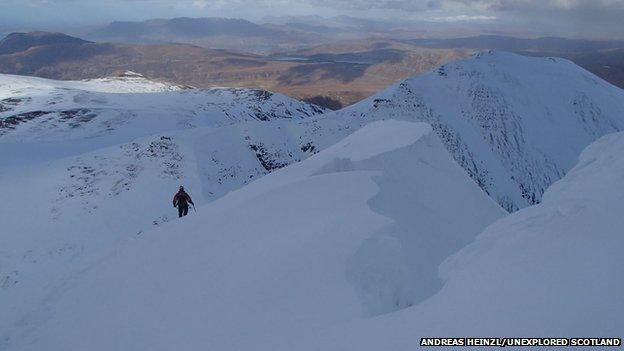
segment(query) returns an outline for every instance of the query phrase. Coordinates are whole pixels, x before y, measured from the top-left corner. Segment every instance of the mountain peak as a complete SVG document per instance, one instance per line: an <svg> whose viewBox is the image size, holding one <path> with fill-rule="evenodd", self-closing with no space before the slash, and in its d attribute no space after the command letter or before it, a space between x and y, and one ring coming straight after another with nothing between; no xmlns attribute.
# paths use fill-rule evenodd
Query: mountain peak
<svg viewBox="0 0 624 351"><path fill-rule="evenodd" d="M565 59L521 56L510 52L489 50L465 59L448 63L426 74L411 77L381 93L337 113L342 119L366 117L370 120L392 118L423 121L431 124L455 159L470 175L477 184L507 210L512 211L540 202L545 189L566 174L575 163L581 150L603 135L624 129L622 91Z"/></svg>

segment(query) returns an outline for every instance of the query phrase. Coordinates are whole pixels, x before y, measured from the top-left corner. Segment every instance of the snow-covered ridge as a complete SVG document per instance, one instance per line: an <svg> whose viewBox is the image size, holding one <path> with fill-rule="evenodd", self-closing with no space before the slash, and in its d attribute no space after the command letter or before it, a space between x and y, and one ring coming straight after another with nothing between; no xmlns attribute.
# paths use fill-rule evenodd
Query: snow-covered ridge
<svg viewBox="0 0 624 351"><path fill-rule="evenodd" d="M61 81L42 78L21 76L4 74L0 75L0 99L28 95L32 95L35 93L46 93L50 90L57 89L70 89L104 93L145 93L182 90L189 87L159 81L151 80L137 73L128 71L118 76L77 81Z"/></svg>
<svg viewBox="0 0 624 351"><path fill-rule="evenodd" d="M442 265L440 278L437 268L447 257L469 244L483 228L505 214L494 199L511 211L540 200L542 190L571 170L583 147L607 132L622 129L622 92L564 60L528 58L504 53L484 53L401 83L360 104L335 113L267 91L242 89L177 89L161 91L135 76L85 82L60 82L0 75L0 81L12 86L10 96L0 99L0 193L9 200L0 203L0 301L10 301L0 305L0 349L126 349L192 349L209 344L217 349L353 349L415 349L418 332L445 335L455 330L435 329L456 317L443 311L457 310L456 333L511 334L495 329L513 324L485 306L487 302L514 317L516 305L505 298L523 293L526 321L542 293L558 308L549 316L535 315L555 332L581 331L582 323L563 329L579 319L571 310L564 320L551 319L590 292L607 302L601 305L591 297L589 305L622 311L612 296L620 296L621 282L617 279L614 290L598 292L579 289L564 275L563 285L576 290L569 300L553 301L562 294L554 284L529 292L507 280L506 272L514 272L527 287L542 283L545 275L564 271L569 259L586 282L601 269L621 277L622 273L599 259L591 272L580 265L593 259L571 246L605 248L588 241L586 233L605 232L604 243L620 248L615 232L621 227L621 166L616 139L602 139L583 154L581 164L544 195L543 204L524 210L489 228L478 240ZM198 214L178 222L170 197L180 184L185 185L198 205ZM487 312L482 323L473 323L479 307ZM519 323L518 332L534 335L532 327ZM507 284L514 289L498 295L497 283ZM539 245L554 248L551 262ZM607 248L605 258L617 263L618 258ZM601 327L597 317L581 321ZM607 321L621 330L621 319ZM179 333L165 335L157 330L174 330ZM525 264L534 258L542 267L537 266ZM573 242L564 242L569 231Z"/></svg>
<svg viewBox="0 0 624 351"><path fill-rule="evenodd" d="M581 150L602 135L624 129L624 92L568 61L556 58L536 58L492 51L478 54L471 58L446 64L431 72L408 79L371 98L335 113L335 130L363 124L373 120L390 118L423 121L431 124L455 159L481 188L507 209L512 211L539 202L545 189L553 182L561 178L574 164Z"/></svg>
<svg viewBox="0 0 624 351"><path fill-rule="evenodd" d="M325 112L322 108L267 91L248 89L185 89L150 81L134 75L78 82L56 81L36 78L0 75L0 151L0 194L13 200L0 203L0 300L12 302L0 308L0 331L24 317L29 305L37 304L49 293L48 289L110 253L117 245L174 219L177 215L171 205L172 192L181 184L186 185L198 205L212 201L273 171L308 157L312 153L303 151L292 123Z"/></svg>
<svg viewBox="0 0 624 351"><path fill-rule="evenodd" d="M54 141L72 139L119 137L123 141L164 131L228 125L251 120L267 121L277 119L303 119L325 112L323 108L263 90L226 88L202 90L186 89L133 76L76 82L53 81L39 78L0 75L0 141Z"/></svg>
<svg viewBox="0 0 624 351"><path fill-rule="evenodd" d="M392 312L418 302L438 289L437 266L446 256L470 241L489 223L503 215L504 211L476 186L448 154L427 124L400 121L380 121L364 127L338 143L301 162L277 171L198 209L198 215L162 225L125 243L122 248L82 273L76 272L37 304L34 312L24 317L21 324L5 326L4 340L8 349L28 350L47 345L50 350L73 349L105 350L130 345L137 349L165 350L180 347L188 349L210 345L218 350L279 349L300 336L367 317Z"/></svg>
<svg viewBox="0 0 624 351"><path fill-rule="evenodd" d="M291 341L292 350L337 350L353 349L367 351L386 349L405 351L419 349L419 336L443 335L452 336L518 335L536 337L578 337L582 335L610 338L624 331L624 303L621 297L624 292L624 267L622 259L624 216L624 132L605 136L585 149L575 167L545 192L542 203L519 211L496 222L479 235L475 241L445 261L440 270L446 282L442 290L432 298L412 308L377 318L327 328L321 332Z"/></svg>
<svg viewBox="0 0 624 351"><path fill-rule="evenodd" d="M509 211L540 202L543 191L572 167L580 151L591 142L606 133L622 130L624 125L624 92L566 60L554 58L535 58L500 52L483 52L469 59L447 64L432 72L406 80L371 98L348 108L311 120L303 131L295 132L301 139L300 147L308 154L321 150L373 120L392 118L423 121L432 125L453 157L482 189ZM303 119L325 112L317 107L264 91L237 89L192 90L150 94L106 94L61 88L62 92L49 88L43 100L32 93L0 101L0 118L5 117L0 128L0 140L40 140L76 139L101 136L105 134L143 136L174 129L226 125L250 120ZM130 141L133 137L124 136L121 141Z"/></svg>

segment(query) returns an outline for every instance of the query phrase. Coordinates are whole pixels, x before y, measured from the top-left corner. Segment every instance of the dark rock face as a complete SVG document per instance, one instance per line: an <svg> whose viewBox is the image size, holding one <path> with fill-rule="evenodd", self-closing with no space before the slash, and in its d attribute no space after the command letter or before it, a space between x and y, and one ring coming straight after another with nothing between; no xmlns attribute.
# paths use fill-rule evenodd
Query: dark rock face
<svg viewBox="0 0 624 351"><path fill-rule="evenodd" d="M27 97L22 97L24 98L8 98L1 100L0 101L0 113L5 112L11 111L12 110L16 107L23 103L31 101L31 98Z"/></svg>
<svg viewBox="0 0 624 351"><path fill-rule="evenodd" d="M331 98L332 97L317 95L319 96L309 97L311 98L304 99L304 101L332 110L338 110L342 108L343 108L343 104L338 100Z"/></svg>
<svg viewBox="0 0 624 351"><path fill-rule="evenodd" d="M14 115L1 119L0 120L0 135L5 134L9 130L13 130L19 125L48 114L50 112L42 111L30 111L32 112L27 112Z"/></svg>

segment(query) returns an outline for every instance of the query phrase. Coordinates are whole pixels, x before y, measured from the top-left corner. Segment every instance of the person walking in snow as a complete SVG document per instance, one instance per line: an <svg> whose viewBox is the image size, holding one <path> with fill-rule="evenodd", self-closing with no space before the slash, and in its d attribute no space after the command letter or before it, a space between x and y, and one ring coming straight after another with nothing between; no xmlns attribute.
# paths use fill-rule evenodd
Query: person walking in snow
<svg viewBox="0 0 624 351"><path fill-rule="evenodd" d="M189 208L189 203L194 206L194 204L191 198L185 191L183 186L180 186L179 191L175 195L173 199L173 206L178 208L179 217L187 216Z"/></svg>

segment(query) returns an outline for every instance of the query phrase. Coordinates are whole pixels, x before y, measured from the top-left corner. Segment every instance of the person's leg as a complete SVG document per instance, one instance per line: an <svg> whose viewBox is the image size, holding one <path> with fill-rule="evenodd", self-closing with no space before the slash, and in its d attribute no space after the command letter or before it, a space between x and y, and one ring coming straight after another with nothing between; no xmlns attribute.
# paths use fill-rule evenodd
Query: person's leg
<svg viewBox="0 0 624 351"><path fill-rule="evenodd" d="M183 206L178 205L178 208L179 218L183 217Z"/></svg>
<svg viewBox="0 0 624 351"><path fill-rule="evenodd" d="M189 208L190 207L186 206L185 205L184 210L183 216L186 216L188 213Z"/></svg>

